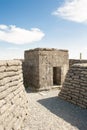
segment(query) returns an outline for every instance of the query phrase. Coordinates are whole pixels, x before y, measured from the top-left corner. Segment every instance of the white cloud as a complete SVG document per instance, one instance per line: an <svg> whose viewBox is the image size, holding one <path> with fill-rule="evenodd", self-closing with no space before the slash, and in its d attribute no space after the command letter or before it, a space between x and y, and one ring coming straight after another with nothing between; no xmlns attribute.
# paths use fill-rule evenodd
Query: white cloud
<svg viewBox="0 0 87 130"><path fill-rule="evenodd" d="M3 41L16 44L22 44L29 43L41 40L44 36L45 35L40 29L36 28L32 28L31 30L27 30L22 28L17 27L14 25L8 25L10 26L4 25L0 25L0 41Z"/></svg>
<svg viewBox="0 0 87 130"><path fill-rule="evenodd" d="M60 16L65 19L77 22L82 23L83 22L87 22L87 0L65 0L65 3L54 12L52 13L55 15Z"/></svg>
<svg viewBox="0 0 87 130"><path fill-rule="evenodd" d="M3 29L1 30L6 29L9 28L5 25L0 25L0 29Z"/></svg>

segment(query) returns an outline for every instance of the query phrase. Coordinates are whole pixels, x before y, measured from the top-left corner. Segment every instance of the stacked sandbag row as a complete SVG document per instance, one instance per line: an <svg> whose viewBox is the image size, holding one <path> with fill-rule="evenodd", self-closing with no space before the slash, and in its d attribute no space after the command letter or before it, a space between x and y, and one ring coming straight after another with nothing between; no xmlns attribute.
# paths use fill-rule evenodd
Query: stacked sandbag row
<svg viewBox="0 0 87 130"><path fill-rule="evenodd" d="M83 64L75 64L71 67L66 76L65 81L61 90L61 93L60 91L59 97L66 100L70 102L78 105L84 108L87 108L87 64L85 63Z"/></svg>
<svg viewBox="0 0 87 130"><path fill-rule="evenodd" d="M74 64L83 63L87 63L87 60L85 59L69 59L69 68Z"/></svg>
<svg viewBox="0 0 87 130"><path fill-rule="evenodd" d="M20 130L22 129L24 120L27 118L28 112L28 102L25 90L23 84L22 66L22 65L21 61L15 60L11 60L13 61L0 61L0 130Z"/></svg>

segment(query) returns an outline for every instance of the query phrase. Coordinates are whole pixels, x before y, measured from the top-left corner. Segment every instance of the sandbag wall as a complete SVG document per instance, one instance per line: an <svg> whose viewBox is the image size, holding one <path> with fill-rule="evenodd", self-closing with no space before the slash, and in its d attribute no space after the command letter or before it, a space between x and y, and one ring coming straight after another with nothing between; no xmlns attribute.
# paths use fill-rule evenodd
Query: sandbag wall
<svg viewBox="0 0 87 130"><path fill-rule="evenodd" d="M28 102L25 90L23 84L22 68L22 64L21 61L11 60L13 61L0 61L0 130L20 130L22 129L24 120L27 118L28 112Z"/></svg>
<svg viewBox="0 0 87 130"><path fill-rule="evenodd" d="M65 81L61 90L59 94L59 97L70 102L78 105L84 108L87 108L87 64L85 63L83 64L76 64L72 65L72 66L68 72L66 76Z"/></svg>
<svg viewBox="0 0 87 130"><path fill-rule="evenodd" d="M82 63L87 63L87 60L85 59L69 59L69 69L73 64Z"/></svg>

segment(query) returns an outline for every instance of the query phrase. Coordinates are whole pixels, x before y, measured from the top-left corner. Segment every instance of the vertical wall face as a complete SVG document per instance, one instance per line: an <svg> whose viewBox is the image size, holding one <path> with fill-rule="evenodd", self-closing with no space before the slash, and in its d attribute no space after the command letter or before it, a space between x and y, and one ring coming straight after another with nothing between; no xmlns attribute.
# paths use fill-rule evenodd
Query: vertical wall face
<svg viewBox="0 0 87 130"><path fill-rule="evenodd" d="M22 67L22 65L20 61L16 61L14 60L12 61L0 61L0 130L19 130L19 129L21 130L21 128L25 119L26 119L28 112L28 103L25 91L23 84Z"/></svg>
<svg viewBox="0 0 87 130"><path fill-rule="evenodd" d="M38 88L39 86L39 59L38 52L36 51L30 50L32 51L25 51L25 59L23 63L24 68L23 66L24 70L24 82L26 87L32 86L32 89L34 87Z"/></svg>
<svg viewBox="0 0 87 130"><path fill-rule="evenodd" d="M40 89L48 89L48 87L53 85L53 69L50 64L51 61L50 60L49 53L45 52L47 51L42 51L42 49L39 53L39 81Z"/></svg>
<svg viewBox="0 0 87 130"><path fill-rule="evenodd" d="M49 49L50 50L46 49L48 50L41 49L40 51L39 49L39 80L40 88L44 89L48 89L55 85L60 85L64 82L65 76L67 72L69 64L68 56L68 52L66 51L59 50Z"/></svg>

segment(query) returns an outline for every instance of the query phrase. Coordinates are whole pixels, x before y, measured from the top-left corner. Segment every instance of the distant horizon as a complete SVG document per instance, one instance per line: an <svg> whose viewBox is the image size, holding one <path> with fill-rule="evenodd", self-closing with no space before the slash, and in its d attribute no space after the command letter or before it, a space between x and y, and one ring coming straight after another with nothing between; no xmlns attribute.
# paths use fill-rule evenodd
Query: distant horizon
<svg viewBox="0 0 87 130"><path fill-rule="evenodd" d="M62 48L58 49L60 48L52 48L46 47L48 48L42 47L44 48L40 47L35 47L37 48L32 48L25 50L24 51L22 54L22 57L13 57L9 58L5 57L4 58L0 58L0 60L17 60L24 59L24 53L25 51L32 50L40 48L41 49L52 49L63 50L68 51L68 55L69 54L69 50L65 49L60 49ZM80 52L77 58L71 58L69 55L69 59L77 59L83 60L87 60L86 58L83 58L83 54L81 53ZM80 53L81 55L81 59L80 58Z"/></svg>
<svg viewBox="0 0 87 130"><path fill-rule="evenodd" d="M24 57L24 51L29 49L40 48L51 48L64 49L69 51L69 58L72 59L79 59L80 57L80 53L82 53L82 59L87 59L87 8L87 0L42 0L44 1L38 0L27 0L16 0L15 1L9 0L0 0L0 59L14 59L19 58L19 59Z"/></svg>

